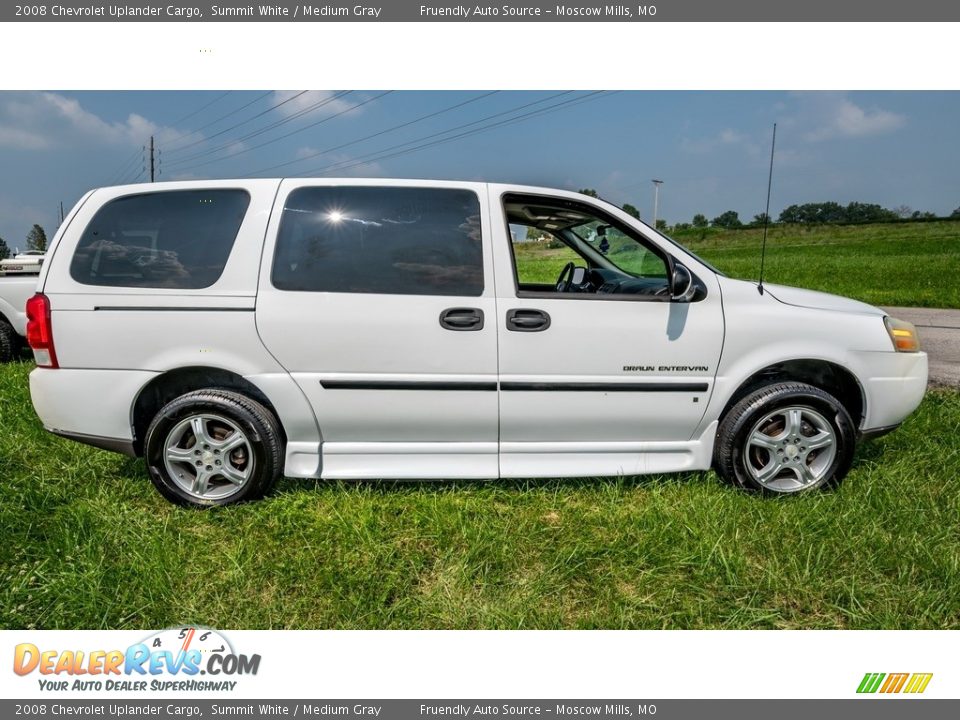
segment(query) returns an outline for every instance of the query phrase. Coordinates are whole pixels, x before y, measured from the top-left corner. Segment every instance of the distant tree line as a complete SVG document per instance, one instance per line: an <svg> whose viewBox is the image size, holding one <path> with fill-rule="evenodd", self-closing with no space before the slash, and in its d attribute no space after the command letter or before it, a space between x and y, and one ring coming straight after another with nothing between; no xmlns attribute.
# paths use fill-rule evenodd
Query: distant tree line
<svg viewBox="0 0 960 720"><path fill-rule="evenodd" d="M762 213L753 216L752 220L744 222L734 210L725 211L711 220L701 213L695 214L690 223L682 222L673 225L673 229L704 229L711 227L730 229L745 227L762 227L765 223L804 224L821 224L825 223L844 224L893 222L907 220L930 220L939 218L935 213L916 210L904 205L891 210L875 203L851 202L845 205L832 201L790 205L782 211L776 220ZM623 203L622 211L640 220L640 211L631 203ZM596 198L600 195L592 187L578 190L582 194ZM949 219L960 219L960 206L949 215ZM667 228L667 223L662 219L657 219L657 229Z"/></svg>

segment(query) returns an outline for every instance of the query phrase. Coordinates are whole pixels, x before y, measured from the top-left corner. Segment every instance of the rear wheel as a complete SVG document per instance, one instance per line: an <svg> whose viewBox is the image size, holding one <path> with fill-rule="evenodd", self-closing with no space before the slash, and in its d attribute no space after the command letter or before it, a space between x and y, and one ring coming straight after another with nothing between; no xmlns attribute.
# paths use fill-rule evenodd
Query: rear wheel
<svg viewBox="0 0 960 720"><path fill-rule="evenodd" d="M852 462L855 445L854 426L848 412L836 398L821 389L802 383L782 383L758 389L737 403L725 416L719 428L715 450L715 465L722 478L743 489L774 494L790 494L838 484L848 472Z"/></svg>
<svg viewBox="0 0 960 720"><path fill-rule="evenodd" d="M10 362L16 358L20 346L19 337L13 327L6 321L0 319L0 363Z"/></svg>
<svg viewBox="0 0 960 720"><path fill-rule="evenodd" d="M260 497L270 488L282 472L282 441L277 419L262 404L236 392L208 389L185 394L164 406L148 428L145 439L145 455L151 478L158 490L168 499L178 504L199 507L224 505Z"/></svg>

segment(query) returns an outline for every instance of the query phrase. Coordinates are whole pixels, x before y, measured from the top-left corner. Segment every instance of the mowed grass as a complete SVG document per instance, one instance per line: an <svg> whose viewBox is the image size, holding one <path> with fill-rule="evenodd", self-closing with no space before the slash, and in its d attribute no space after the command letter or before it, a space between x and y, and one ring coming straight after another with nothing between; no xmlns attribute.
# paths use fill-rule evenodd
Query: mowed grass
<svg viewBox="0 0 960 720"><path fill-rule="evenodd" d="M205 512L173 508L154 491L140 462L68 442L46 434L33 414L27 392L28 363L0 366L0 528L0 626L7 628L159 628L187 622L226 628L960 628L960 392L933 391L900 431L860 448L854 470L838 491L777 500L748 496L723 485L712 472L658 477L559 481L440 483L285 481L263 502Z"/></svg>
<svg viewBox="0 0 960 720"><path fill-rule="evenodd" d="M960 220L862 225L773 226L769 229L765 277L770 282L812 289L850 297L876 305L960 308ZM726 231L710 228L702 240L700 230L688 230L671 233L674 238L733 277L756 280L759 272L762 229L755 228Z"/></svg>

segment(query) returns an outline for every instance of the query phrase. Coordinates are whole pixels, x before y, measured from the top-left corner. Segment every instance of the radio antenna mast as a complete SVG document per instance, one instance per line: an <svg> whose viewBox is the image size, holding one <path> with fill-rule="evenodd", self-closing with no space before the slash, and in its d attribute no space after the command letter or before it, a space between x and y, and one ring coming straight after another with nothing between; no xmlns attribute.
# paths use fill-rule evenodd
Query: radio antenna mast
<svg viewBox="0 0 960 720"><path fill-rule="evenodd" d="M768 183L764 221L760 270L758 286L758 292L762 295L764 291L763 288L763 283L765 260L765 254L770 216L769 215L772 181L777 125L774 122L773 127Z"/></svg>

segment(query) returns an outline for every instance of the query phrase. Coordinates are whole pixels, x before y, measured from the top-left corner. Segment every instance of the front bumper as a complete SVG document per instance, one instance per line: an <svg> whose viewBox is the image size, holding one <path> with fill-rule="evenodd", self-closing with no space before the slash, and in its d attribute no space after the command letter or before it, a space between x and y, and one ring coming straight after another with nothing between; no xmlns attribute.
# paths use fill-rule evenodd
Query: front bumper
<svg viewBox="0 0 960 720"><path fill-rule="evenodd" d="M926 353L873 352L869 353L857 353L865 398L866 415L860 431L865 435L897 426L918 407L926 391L928 376L928 358Z"/></svg>

